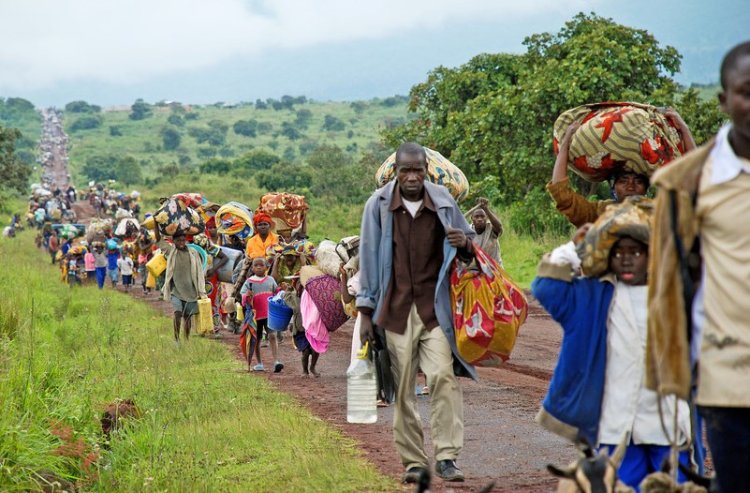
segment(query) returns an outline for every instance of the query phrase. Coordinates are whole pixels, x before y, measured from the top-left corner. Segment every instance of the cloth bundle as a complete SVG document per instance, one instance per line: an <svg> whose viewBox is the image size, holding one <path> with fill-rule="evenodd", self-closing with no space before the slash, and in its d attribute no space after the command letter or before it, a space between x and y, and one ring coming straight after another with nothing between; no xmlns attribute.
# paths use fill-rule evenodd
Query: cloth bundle
<svg viewBox="0 0 750 493"><path fill-rule="evenodd" d="M271 192L263 195L260 200L260 204L257 211L266 213L272 217L276 223L276 229L295 229L301 226L309 206L305 201L304 196L287 193Z"/></svg>
<svg viewBox="0 0 750 493"><path fill-rule="evenodd" d="M428 148L424 147L427 157L428 165L426 179L435 184L445 186L456 201L460 202L465 199L469 192L469 183L463 172L454 164L438 152ZM395 178L395 168L396 154L394 151L381 165L377 171L375 177L379 188Z"/></svg>
<svg viewBox="0 0 750 493"><path fill-rule="evenodd" d="M597 182L608 180L614 170L622 166L640 174L650 176L657 168L666 164L683 154L684 148L681 136L673 122L666 117L654 106L628 102L604 102L576 107L561 114L554 123L553 130L554 137L553 146L556 155L564 134L571 123L579 122L580 126L572 137L568 160L568 168L588 181Z"/></svg>
<svg viewBox="0 0 750 493"><path fill-rule="evenodd" d="M177 232L181 231L188 235L195 235L204 232L205 227L203 219L196 209L187 205L179 196L193 194L177 194L164 202L157 210L154 216L154 220L157 226L164 235L171 236ZM193 200L188 197L189 201Z"/></svg>
<svg viewBox="0 0 750 493"><path fill-rule="evenodd" d="M247 206L238 202L233 201L226 204L222 205L216 213L215 218L218 233L231 236L235 235L244 240L252 235L254 231L253 224L253 214Z"/></svg>
<svg viewBox="0 0 750 493"><path fill-rule="evenodd" d="M627 236L647 245L649 244L650 232L650 222L653 212L653 202L649 199L641 197L627 197L623 203L610 205L587 232L583 241L577 247L577 252L581 260L581 265L584 275L591 277L598 277L609 271L609 258L611 249L620 238Z"/></svg>
<svg viewBox="0 0 750 493"><path fill-rule="evenodd" d="M139 233L140 225L136 219L131 217L128 217L121 220L114 232L115 236L124 237L134 237Z"/></svg>
<svg viewBox="0 0 750 493"><path fill-rule="evenodd" d="M89 242L96 241L104 241L112 231L113 227L113 221L108 218L106 219L92 219L87 229L87 239Z"/></svg>
<svg viewBox="0 0 750 493"><path fill-rule="evenodd" d="M59 236L63 238L72 239L79 235L82 230L80 230L72 224L62 224L58 231Z"/></svg>
<svg viewBox="0 0 750 493"><path fill-rule="evenodd" d="M309 296L316 308L320 319L327 331L332 332L336 330L345 323L348 318L345 312L341 301L340 286L339 278L325 274L314 266L303 266L300 271L300 280Z"/></svg>
<svg viewBox="0 0 750 493"><path fill-rule="evenodd" d="M339 267L342 261L342 260L337 252L337 244L329 240L322 240L318 246L315 254L317 267L325 274L337 278L339 274Z"/></svg>
<svg viewBox="0 0 750 493"><path fill-rule="evenodd" d="M456 260L450 279L452 304L454 308L454 327L458 352L470 364L480 366L497 366L508 359L515 344L518 332L527 317L528 303L524 294L497 262L480 249L475 246L476 269L473 263L466 265Z"/></svg>

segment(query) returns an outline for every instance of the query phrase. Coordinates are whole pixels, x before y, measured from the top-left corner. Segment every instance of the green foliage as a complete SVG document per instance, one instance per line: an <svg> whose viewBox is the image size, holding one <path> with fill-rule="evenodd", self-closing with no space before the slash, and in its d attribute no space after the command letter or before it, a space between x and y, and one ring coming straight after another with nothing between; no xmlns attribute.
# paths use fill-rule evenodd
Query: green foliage
<svg viewBox="0 0 750 493"><path fill-rule="evenodd" d="M296 118L293 124L298 128L302 130L307 129L308 126L313 117L313 114L311 110L304 108L300 110L297 110L296 114Z"/></svg>
<svg viewBox="0 0 750 493"><path fill-rule="evenodd" d="M693 87L684 92L674 106L678 112L686 122L690 122L691 132L697 144L701 145L715 135L717 129L726 121L727 117L720 110L717 98L703 99L698 90Z"/></svg>
<svg viewBox="0 0 750 493"><path fill-rule="evenodd" d="M115 169L116 157L112 155L96 155L87 159L87 160L81 171L87 179L98 182L102 182L111 179L116 179L117 177Z"/></svg>
<svg viewBox="0 0 750 493"><path fill-rule="evenodd" d="M248 137L256 137L257 133L257 129L258 123L254 118L249 120L239 120L234 123L233 128L234 133L238 135L242 135Z"/></svg>
<svg viewBox="0 0 750 493"><path fill-rule="evenodd" d="M130 156L124 156L117 161L115 172L118 181L126 185L138 184L143 181L141 166L136 160L136 159Z"/></svg>
<svg viewBox="0 0 750 493"><path fill-rule="evenodd" d="M582 104L609 100L636 101L662 106L673 105L686 112L685 119L698 137L716 132L714 112L695 101L693 94L680 98L678 86L671 77L680 67L680 55L672 46L663 46L647 31L627 27L593 14L578 14L557 33L535 34L525 39L526 52L520 55L500 54L482 54L456 69L439 67L432 71L425 82L414 86L410 93L410 109L414 117L405 124L383 132L386 141L392 148L407 140L414 140L439 151L459 166L473 183L494 176L498 190L497 197L503 205L523 204L527 195L541 204L545 199L539 187L549 179L554 161L552 150L552 125L561 112ZM515 210L525 225L534 228L554 227L545 215L548 207L538 208L539 218L526 217L518 205ZM704 118L696 118L699 112L706 112ZM529 214L537 214L537 209L530 209Z"/></svg>
<svg viewBox="0 0 750 493"><path fill-rule="evenodd" d="M294 123L286 122L282 122L282 129L280 133L284 136L293 141L302 138L303 136L302 132L299 131Z"/></svg>
<svg viewBox="0 0 750 493"><path fill-rule="evenodd" d="M234 166L233 160L216 158L211 158L206 161L200 165L200 171L203 173L211 173L215 174L224 175L228 173L233 170Z"/></svg>
<svg viewBox="0 0 750 493"><path fill-rule="evenodd" d="M345 129L346 125L342 120L335 116L328 114L327 113L324 117L323 129L327 131L342 131Z"/></svg>
<svg viewBox="0 0 750 493"><path fill-rule="evenodd" d="M363 203L373 190L371 179L380 162L374 155L366 154L358 161L353 163L351 156L335 145L323 145L316 148L307 158L307 162L312 174L311 192L317 197L329 197L345 203Z"/></svg>
<svg viewBox="0 0 750 493"><path fill-rule="evenodd" d="M152 115L152 108L150 104L145 103L143 99L139 98L134 103L131 107L131 112L129 116L130 119L135 121L142 120Z"/></svg>
<svg viewBox="0 0 750 493"><path fill-rule="evenodd" d="M109 132L110 136L114 137L118 137L123 135L121 128L118 126L113 125L109 127Z"/></svg>
<svg viewBox="0 0 750 493"><path fill-rule="evenodd" d="M302 166L291 164L288 162L280 162L275 164L268 170L259 171L255 176L256 183L261 187L270 191L280 191L305 194L309 189L312 182L312 172L308 166Z"/></svg>
<svg viewBox="0 0 750 493"><path fill-rule="evenodd" d="M83 116L75 120L69 127L69 131L74 132L98 128L102 125L103 120L101 115L96 114L92 115Z"/></svg>
<svg viewBox="0 0 750 493"><path fill-rule="evenodd" d="M78 100L67 103L64 108L66 112L73 113L101 113L101 107L97 105L90 104L82 100Z"/></svg>
<svg viewBox="0 0 750 493"><path fill-rule="evenodd" d="M235 160L235 169L243 176L249 176L258 171L270 169L275 164L280 162L280 157L273 153L263 149L256 149L244 154Z"/></svg>
<svg viewBox="0 0 750 493"><path fill-rule="evenodd" d="M15 190L19 192L25 192L28 185L28 181L31 171L31 166L17 157L16 153L16 142L22 135L20 131L14 128L7 129L0 126L0 190L4 188Z"/></svg>
<svg viewBox="0 0 750 493"><path fill-rule="evenodd" d="M160 136L162 137L163 145L164 150L173 150L177 149L180 145L181 141L181 135L179 131L175 128L171 126L164 126L160 132Z"/></svg>
<svg viewBox="0 0 750 493"><path fill-rule="evenodd" d="M181 115L174 113L167 118L167 122L171 124L172 125L179 127L184 127L185 123L185 121Z"/></svg>

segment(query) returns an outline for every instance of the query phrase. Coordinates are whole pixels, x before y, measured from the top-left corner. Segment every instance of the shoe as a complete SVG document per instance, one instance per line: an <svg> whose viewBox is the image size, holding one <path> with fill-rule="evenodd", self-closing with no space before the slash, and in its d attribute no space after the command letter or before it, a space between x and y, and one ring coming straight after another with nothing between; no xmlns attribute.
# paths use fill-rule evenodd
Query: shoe
<svg viewBox="0 0 750 493"><path fill-rule="evenodd" d="M265 371L264 365L262 364L257 364L253 367L253 371Z"/></svg>
<svg viewBox="0 0 750 493"><path fill-rule="evenodd" d="M284 366L282 363L277 361L274 365L274 373L279 373L283 370Z"/></svg>
<svg viewBox="0 0 750 493"><path fill-rule="evenodd" d="M421 391L421 395L429 395L430 393L429 387L426 384L422 389Z"/></svg>
<svg viewBox="0 0 750 493"><path fill-rule="evenodd" d="M420 482L421 479L426 476L429 477L429 469L422 467L411 467L403 474L402 479L402 483L407 484L414 484Z"/></svg>
<svg viewBox="0 0 750 493"><path fill-rule="evenodd" d="M464 482L464 473L459 469L454 460L441 460L436 462L435 469L437 475L446 481L459 482Z"/></svg>

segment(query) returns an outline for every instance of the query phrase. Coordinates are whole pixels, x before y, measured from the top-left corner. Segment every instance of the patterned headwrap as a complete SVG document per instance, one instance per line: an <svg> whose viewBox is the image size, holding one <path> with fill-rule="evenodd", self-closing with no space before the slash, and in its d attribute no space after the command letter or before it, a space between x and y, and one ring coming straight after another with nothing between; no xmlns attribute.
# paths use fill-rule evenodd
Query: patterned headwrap
<svg viewBox="0 0 750 493"><path fill-rule="evenodd" d="M620 204L610 205L587 232L583 242L577 246L578 255L581 259L583 273L589 277L598 277L609 271L609 258L611 249L618 240L624 237L629 237L647 245L650 237L650 222L653 210L653 204L651 200L643 197L628 197Z"/></svg>

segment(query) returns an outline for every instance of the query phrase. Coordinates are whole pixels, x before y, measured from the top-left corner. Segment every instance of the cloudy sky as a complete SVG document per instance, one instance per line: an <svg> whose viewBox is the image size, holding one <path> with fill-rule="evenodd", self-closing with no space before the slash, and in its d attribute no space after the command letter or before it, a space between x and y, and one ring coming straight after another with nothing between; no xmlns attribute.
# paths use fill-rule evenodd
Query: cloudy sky
<svg viewBox="0 0 750 493"><path fill-rule="evenodd" d="M405 93L437 65L456 66L483 52L521 52L523 37L537 32L555 32L578 11L594 12L629 26L647 29L663 44L674 45L684 57L679 82L714 82L721 55L735 43L750 39L750 10L746 0L547 0L386 0L358 2L343 0L0 0L0 96L23 96L38 105L62 105L77 98L104 105L127 104L140 97L152 102L164 99L196 103L249 100L292 94L320 99L348 100Z"/></svg>

